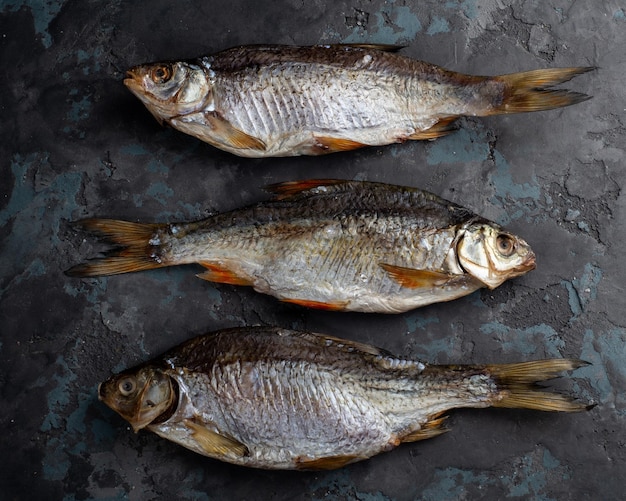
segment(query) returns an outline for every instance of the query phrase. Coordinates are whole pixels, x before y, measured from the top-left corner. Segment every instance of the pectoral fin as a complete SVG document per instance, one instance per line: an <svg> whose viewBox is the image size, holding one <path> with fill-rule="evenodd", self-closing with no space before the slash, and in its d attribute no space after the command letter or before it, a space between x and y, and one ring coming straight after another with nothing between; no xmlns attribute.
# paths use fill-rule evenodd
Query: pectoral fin
<svg viewBox="0 0 626 501"><path fill-rule="evenodd" d="M186 419L183 424L192 431L192 437L209 456L229 456L244 457L249 455L249 450L245 445L230 437L222 435L203 426L190 419Z"/></svg>
<svg viewBox="0 0 626 501"><path fill-rule="evenodd" d="M383 263L379 265L390 275L390 277L404 287L411 288L417 288L440 287L445 285L451 280L457 276L441 272L426 270L421 270L403 267Z"/></svg>
<svg viewBox="0 0 626 501"><path fill-rule="evenodd" d="M229 269L221 263L220 264L208 262L200 262L199 263L207 269L205 272L195 275L199 278L209 281L234 285L240 285L249 286L254 285L250 279L238 275L233 271Z"/></svg>
<svg viewBox="0 0 626 501"><path fill-rule="evenodd" d="M330 470L340 468L352 462L366 458L354 455L346 455L342 456L332 456L314 459L310 459L305 457L300 457L296 459L296 469L301 470Z"/></svg>
<svg viewBox="0 0 626 501"><path fill-rule="evenodd" d="M239 149L250 149L264 151L267 149L266 145L263 141L244 132L234 127L225 119L215 112L208 112L204 114L207 122L213 129L218 140L229 146Z"/></svg>

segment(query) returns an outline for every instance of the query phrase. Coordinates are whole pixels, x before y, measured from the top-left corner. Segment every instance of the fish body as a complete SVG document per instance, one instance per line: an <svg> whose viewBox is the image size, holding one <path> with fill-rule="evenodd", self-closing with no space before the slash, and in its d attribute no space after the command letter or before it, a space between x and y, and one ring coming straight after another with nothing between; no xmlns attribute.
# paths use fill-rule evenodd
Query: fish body
<svg viewBox="0 0 626 501"><path fill-rule="evenodd" d="M99 386L99 398L130 423L135 431L146 429L201 454L239 465L272 469L325 469L336 468L392 449L401 443L431 438L445 431L443 413L453 408L490 406L567 412L583 410L586 406L563 395L542 390L534 384L580 366L583 362L565 359L498 365L457 365L439 366L398 358L383 350L369 345L322 335L270 327L255 327L225 330L195 338L144 364L111 377Z"/></svg>
<svg viewBox="0 0 626 501"><path fill-rule="evenodd" d="M368 146L383 145L417 139L433 139L451 131L451 123L460 116L478 116L544 110L570 105L588 99L586 95L550 88L594 68L545 69L492 77L465 75L394 53L391 46L360 45L292 46L269 45L238 47L189 61L144 64L130 69L124 82L158 120L219 148L244 157L316 155Z"/></svg>
<svg viewBox="0 0 626 501"><path fill-rule="evenodd" d="M435 302L455 299L483 287L495 288L507 279L524 274L535 267L535 255L524 240L505 231L499 226L458 205L421 190L379 183L335 180L313 180L284 183L270 187L276 194L274 199L191 223L146 224L91 218L80 223L83 227L122 247L111 255L72 268L67 273L73 276L100 276L180 264L199 263L207 269L199 277L210 281L253 286L256 290L296 304L331 310L396 313Z"/></svg>

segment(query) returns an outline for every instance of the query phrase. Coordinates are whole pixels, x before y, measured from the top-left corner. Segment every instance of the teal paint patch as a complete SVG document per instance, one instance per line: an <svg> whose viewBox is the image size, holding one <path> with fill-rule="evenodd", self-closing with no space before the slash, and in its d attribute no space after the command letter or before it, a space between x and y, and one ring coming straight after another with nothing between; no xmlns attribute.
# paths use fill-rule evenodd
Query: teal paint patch
<svg viewBox="0 0 626 501"><path fill-rule="evenodd" d="M626 416L626 394L622 392L616 392L613 388L623 388L626 384L626 367L623 362L626 358L626 328L614 328L607 332L595 334L592 329L587 329L584 335L580 358L589 362L591 365L578 369L577 374L580 378L588 381L596 393L595 396L586 395L591 400L604 406L612 403L617 413L622 417Z"/></svg>
<svg viewBox="0 0 626 501"><path fill-rule="evenodd" d="M122 146L119 150L120 153L124 155L136 156L147 155L151 153L140 144L132 144L130 145Z"/></svg>
<svg viewBox="0 0 626 501"><path fill-rule="evenodd" d="M34 197L33 190L27 185L26 178L26 174L28 170L34 163L37 159L37 154L31 154L24 158L19 154L15 154L11 161L10 167L15 180L14 187L10 190L11 197L6 207L0 211L0 226L4 226L7 222L25 209L32 201Z"/></svg>
<svg viewBox="0 0 626 501"><path fill-rule="evenodd" d="M48 432L54 429L58 429L62 427L63 420L60 416L59 411L69 404L69 387L72 382L76 380L76 375L70 370L68 365L63 356L58 356L55 363L60 369L60 374L54 374L53 379L57 382L57 386L47 394L48 413L44 419L40 428L41 432Z"/></svg>
<svg viewBox="0 0 626 501"><path fill-rule="evenodd" d="M485 474L451 467L436 471L435 478L431 483L422 493L421 499L425 501L447 501L453 499L470 499L476 496L476 489L483 490L487 487L498 487L508 493L507 497L527 499L533 499L550 500L543 492L547 484L548 472L552 476L559 476L564 479L568 478L568 471L560 465L559 461L546 448L539 448L528 454L514 460L512 464L504 465L507 472ZM471 491L468 487L474 487Z"/></svg>
<svg viewBox="0 0 626 501"><path fill-rule="evenodd" d="M430 36L441 33L447 33L450 31L450 27L448 23L445 19L435 16L434 16L426 32Z"/></svg>
<svg viewBox="0 0 626 501"><path fill-rule="evenodd" d="M157 182L150 185L150 187L146 190L146 194L153 198L162 205L166 206L167 200L165 199L171 198L174 194L173 190L164 183L162 182Z"/></svg>
<svg viewBox="0 0 626 501"><path fill-rule="evenodd" d="M310 496L311 501L325 501L329 499L342 499L348 491L352 498L367 501L391 501L391 499L380 492L372 493L358 491L351 479L348 470L332 470L324 473L319 479L315 479L309 483L308 491Z"/></svg>
<svg viewBox="0 0 626 501"><path fill-rule="evenodd" d="M161 162L153 159L148 163L147 170L152 173L165 174L169 173L169 168Z"/></svg>
<svg viewBox="0 0 626 501"><path fill-rule="evenodd" d="M532 209L532 204L527 204L530 198L538 205L541 192L539 184L534 174L530 183L518 183L514 182L510 166L502 154L496 149L491 149L489 145L490 140L485 129L480 125L478 130L461 129L453 134L437 140L434 144L428 146L427 160L428 165L455 164L461 164L465 166L472 163L481 165L485 162L494 162L495 168L490 176L490 181L494 188L494 194L491 198L491 202L497 207L506 207L509 215L500 223L505 224L529 214Z"/></svg>
<svg viewBox="0 0 626 501"><path fill-rule="evenodd" d="M505 485L509 487L509 492L507 497L513 497L539 499L546 501L554 499L541 494L545 488L547 481L546 469L541 465L536 464L535 454L530 454L522 457L520 463L516 465L513 476Z"/></svg>
<svg viewBox="0 0 626 501"><path fill-rule="evenodd" d="M82 69L83 75L88 75L94 72L98 73L101 69L100 59L102 61L103 51L102 47L96 47L93 51L89 52L79 49L76 54L78 64ZM112 28L104 29L105 34L112 31Z"/></svg>
<svg viewBox="0 0 626 501"><path fill-rule="evenodd" d="M480 328L481 333L493 336L497 339L504 353L512 353L521 354L528 357L535 356L539 346L543 346L546 356L559 358L565 345L563 340L553 328L545 324L535 325L522 330L517 329L513 329L498 322L491 322L483 325Z"/></svg>
<svg viewBox="0 0 626 501"><path fill-rule="evenodd" d="M86 299L87 302L93 306L96 311L100 312L100 299L107 289L108 277L98 277L98 278L88 283L82 280L69 280L65 282L63 288L65 293L73 297L81 296Z"/></svg>
<svg viewBox="0 0 626 501"><path fill-rule="evenodd" d="M472 162L482 162L488 159L489 153L488 142L486 136L478 134L476 131L465 129L460 129L453 134L439 139L432 144L428 144L428 150L426 160L428 165L451 164L466 164Z"/></svg>
<svg viewBox="0 0 626 501"><path fill-rule="evenodd" d="M572 283L567 281L562 281L561 284L566 290L568 294L568 303L573 316L573 318L579 317L582 312L582 305L579 297Z"/></svg>
<svg viewBox="0 0 626 501"><path fill-rule="evenodd" d="M456 341L454 337L450 336L442 338L433 338L432 332L427 332L425 336L420 336L420 342L415 342L414 345L419 348L419 352L424 356L426 360L433 361L440 359L441 356L445 357L454 352L455 345Z"/></svg>
<svg viewBox="0 0 626 501"><path fill-rule="evenodd" d="M484 474L475 474L474 472L451 467L441 470L440 468L436 471L434 479L427 488L423 490L420 498L424 501L447 501L457 499L464 499L468 497L467 486L484 486L493 485L496 481Z"/></svg>
<svg viewBox="0 0 626 501"><path fill-rule="evenodd" d="M346 37L341 41L344 43L360 43L358 42L397 44L404 40L413 40L418 33L422 31L422 25L416 14L414 14L408 6L398 6L394 5L394 1L389 9L374 13L373 18L373 22L368 24L365 28L360 26L355 26L351 34Z"/></svg>
<svg viewBox="0 0 626 501"><path fill-rule="evenodd" d="M554 469L560 466L560 461L558 461L558 459L554 457L548 449L544 449L543 460L543 467L550 470Z"/></svg>
<svg viewBox="0 0 626 501"><path fill-rule="evenodd" d="M582 314L585 309L590 302L595 300L597 296L597 289L603 275L601 269L597 266L587 262L580 278L575 278L570 282L562 280L561 285L567 290L568 296L568 301L572 315L571 321L575 319Z"/></svg>
<svg viewBox="0 0 626 501"><path fill-rule="evenodd" d="M60 245L59 232L62 219L71 219L72 212L79 209L76 200L81 188L82 174L78 172L67 172L48 179L44 179L53 170L48 165L48 153L34 153L24 157L16 153L11 160L11 169L15 180L11 192L11 197L5 208L0 211L0 227L13 222L12 231L6 239L2 251L4 258L0 260L0 276L14 277L4 289L0 289L0 297L11 287L23 281L45 274L46 270L39 256ZM8 256L21 256L19 261Z"/></svg>
<svg viewBox="0 0 626 501"><path fill-rule="evenodd" d="M458 1L448 1L444 4L446 9L460 9L469 19L473 19L477 18L478 14L476 0L464 0Z"/></svg>
<svg viewBox="0 0 626 501"><path fill-rule="evenodd" d="M438 324L440 321L438 317L434 316L426 316L421 313L413 313L408 315L405 319L407 326L408 333L412 334L419 329L420 330L424 330L428 325L433 324Z"/></svg>
<svg viewBox="0 0 626 501"><path fill-rule="evenodd" d="M209 497L206 492L199 491L195 487L202 484L205 478L204 470L198 468L186 473L181 483L181 488L178 492L181 499L188 499L196 501L209 501L214 498ZM229 496L225 496L226 499Z"/></svg>
<svg viewBox="0 0 626 501"><path fill-rule="evenodd" d="M617 21L626 21L626 14L624 10L623 9L619 9L613 12L613 19Z"/></svg>
<svg viewBox="0 0 626 501"><path fill-rule="evenodd" d="M2 12L16 12L24 7L29 9L33 18L35 32L42 36L42 43L45 48L49 48L52 44L52 38L48 31L48 27L61 10L66 0L49 0L45 1L35 0L4 0Z"/></svg>
<svg viewBox="0 0 626 501"><path fill-rule="evenodd" d="M65 478L70 466L70 462L67 449L68 445L65 439L67 432L64 428L63 410L69 405L70 385L78 378L70 369L63 356L58 356L55 363L61 370L52 377L58 385L47 393L48 414L44 418L40 428L49 438L46 444L46 448L42 466L44 477L48 480L60 480ZM59 438L55 433L61 430Z"/></svg>
<svg viewBox="0 0 626 501"><path fill-rule="evenodd" d="M100 444L104 444L113 443L117 437L116 430L107 422L103 420L99 419L94 419L91 423L91 432L95 439L96 443Z"/></svg>
<svg viewBox="0 0 626 501"><path fill-rule="evenodd" d="M42 464L42 469L44 478L51 481L56 481L64 479L70 467L70 461L66 453L64 442L56 438L50 438L46 444L46 450Z"/></svg>
<svg viewBox="0 0 626 501"><path fill-rule="evenodd" d="M540 187L533 173L532 183L514 183L511 171L511 167L500 152L495 149L493 153L495 162L496 169L491 178L496 189L496 197L503 199L507 198L517 200L527 199L529 198L538 202L540 195Z"/></svg>
<svg viewBox="0 0 626 501"><path fill-rule="evenodd" d="M66 113L66 118L72 122L76 123L85 120L89 118L92 105L91 101L89 96L84 96L79 100L73 100L70 105L70 110Z"/></svg>

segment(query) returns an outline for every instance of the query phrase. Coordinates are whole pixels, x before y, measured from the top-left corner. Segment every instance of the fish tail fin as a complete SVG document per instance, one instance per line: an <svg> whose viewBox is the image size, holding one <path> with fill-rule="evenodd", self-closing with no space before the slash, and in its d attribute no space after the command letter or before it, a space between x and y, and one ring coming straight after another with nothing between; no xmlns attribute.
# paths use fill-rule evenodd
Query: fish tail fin
<svg viewBox="0 0 626 501"><path fill-rule="evenodd" d="M492 106L486 114L491 115L548 110L576 104L587 100L592 97L582 93L559 89L552 89L553 86L566 82L574 77L596 69L595 67L575 67L567 68L541 69L491 77L492 81L505 84L499 103L492 103Z"/></svg>
<svg viewBox="0 0 626 501"><path fill-rule="evenodd" d="M493 407L532 409L536 410L560 412L575 412L589 409L594 406L585 404L565 395L549 391L541 388L538 383L555 378L562 372L573 370L589 364L581 360L565 359L549 359L520 363L485 366L486 372L495 380L498 390L497 395L492 402Z"/></svg>
<svg viewBox="0 0 626 501"><path fill-rule="evenodd" d="M162 267L171 264L161 256L160 231L168 226L167 224L144 224L118 220L104 219L85 219L74 224L91 233L101 236L104 241L117 246L104 256L73 267L65 272L67 276L82 277L91 277L113 275Z"/></svg>

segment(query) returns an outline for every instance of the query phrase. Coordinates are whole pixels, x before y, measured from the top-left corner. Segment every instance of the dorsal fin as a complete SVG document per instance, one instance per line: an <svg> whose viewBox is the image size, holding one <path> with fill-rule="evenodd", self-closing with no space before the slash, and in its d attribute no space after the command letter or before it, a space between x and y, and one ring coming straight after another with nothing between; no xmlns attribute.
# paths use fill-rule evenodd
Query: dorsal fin
<svg viewBox="0 0 626 501"><path fill-rule="evenodd" d="M291 181L283 182L269 185L265 187L266 191L273 193L275 200L284 200L292 197L304 191L319 187L339 184L349 182L345 180L333 179L310 179L312 180Z"/></svg>
<svg viewBox="0 0 626 501"><path fill-rule="evenodd" d="M328 347L332 345L336 348L340 349L344 349L348 351L354 351L375 356L394 357L391 353L381 348L372 345L326 335L315 334L304 332L298 332L294 334L312 343Z"/></svg>
<svg viewBox="0 0 626 501"><path fill-rule="evenodd" d="M396 52L406 47L405 45L384 44L366 43L350 43L346 44L337 44L337 46L344 46L357 48L378 50L386 52Z"/></svg>

